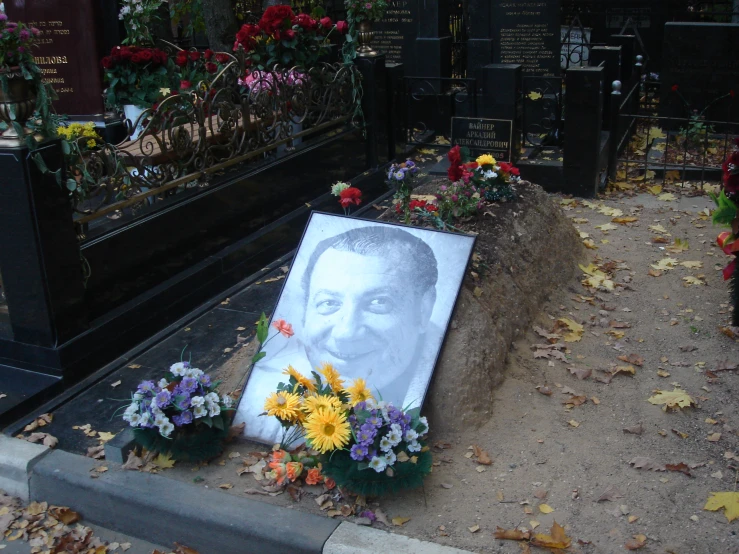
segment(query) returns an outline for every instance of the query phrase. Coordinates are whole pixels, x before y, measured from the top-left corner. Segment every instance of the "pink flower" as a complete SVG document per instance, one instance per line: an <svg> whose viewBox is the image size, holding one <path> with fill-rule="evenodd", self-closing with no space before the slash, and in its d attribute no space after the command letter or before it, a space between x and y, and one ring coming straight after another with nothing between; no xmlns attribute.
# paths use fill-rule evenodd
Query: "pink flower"
<svg viewBox="0 0 739 554"><path fill-rule="evenodd" d="M367 10L371 10L372 9L372 5L371 3L367 3L366 2L365 7Z"/></svg>
<svg viewBox="0 0 739 554"><path fill-rule="evenodd" d="M272 323L272 327L273 327L281 334L285 337L289 338L294 335L294 332L291 324L287 323L284 319L278 319Z"/></svg>
<svg viewBox="0 0 739 554"><path fill-rule="evenodd" d="M180 90L185 90L189 89L192 85L190 81L186 80L181 80L180 83Z"/></svg>
<svg viewBox="0 0 739 554"><path fill-rule="evenodd" d="M348 23L345 21L338 21L336 24L337 30L342 34L347 34L349 29Z"/></svg>

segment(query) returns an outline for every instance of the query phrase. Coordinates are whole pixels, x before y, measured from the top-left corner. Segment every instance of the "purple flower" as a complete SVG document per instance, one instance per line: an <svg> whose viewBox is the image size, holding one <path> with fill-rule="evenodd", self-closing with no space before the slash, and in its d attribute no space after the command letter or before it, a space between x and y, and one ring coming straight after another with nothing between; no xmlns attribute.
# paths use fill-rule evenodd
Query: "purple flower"
<svg viewBox="0 0 739 554"><path fill-rule="evenodd" d="M189 424L193 421L193 414L189 411L183 411L180 415L174 416L172 419L176 426L180 427Z"/></svg>
<svg viewBox="0 0 739 554"><path fill-rule="evenodd" d="M163 408L167 406L171 399L171 393L166 389L162 389L156 396L156 403L159 408Z"/></svg>
<svg viewBox="0 0 739 554"><path fill-rule="evenodd" d="M198 380L194 378L190 377L184 377L181 382L179 386L183 392L192 393L197 389L198 384Z"/></svg>
<svg viewBox="0 0 739 554"><path fill-rule="evenodd" d="M31 31L34 36L38 36L40 32L38 28L33 27L32 26Z"/></svg>
<svg viewBox="0 0 739 554"><path fill-rule="evenodd" d="M455 194L451 196L451 200L454 202L457 202L458 200L458 196Z"/></svg>
<svg viewBox="0 0 739 554"><path fill-rule="evenodd" d="M370 510L364 510L359 514L359 518L360 517L366 518L373 522L377 519L374 513Z"/></svg>
<svg viewBox="0 0 739 554"><path fill-rule="evenodd" d="M20 39L25 41L26 40L28 39L30 35L27 29L22 29L19 34Z"/></svg>
<svg viewBox="0 0 739 554"><path fill-rule="evenodd" d="M373 425L369 425L365 423L360 429L360 431L357 436L357 440L362 444L367 444L371 443L374 439L376 435L376 430Z"/></svg>
<svg viewBox="0 0 739 554"><path fill-rule="evenodd" d="M371 425L375 427L376 428L380 428L382 425L382 420L375 415L373 415L373 416L367 419L365 425Z"/></svg>
<svg viewBox="0 0 739 554"><path fill-rule="evenodd" d="M448 188L444 185L443 184L440 188L441 191L446 191L447 189Z"/></svg>
<svg viewBox="0 0 739 554"><path fill-rule="evenodd" d="M185 394L185 395L175 397L175 406L181 410L185 410L191 406L189 395Z"/></svg>
<svg viewBox="0 0 739 554"><path fill-rule="evenodd" d="M361 411L366 410L366 402L362 401L359 401L354 407L355 411Z"/></svg>
<svg viewBox="0 0 739 554"><path fill-rule="evenodd" d="M0 21L7 21L8 17L6 14L1 14L0 12Z"/></svg>
<svg viewBox="0 0 739 554"><path fill-rule="evenodd" d="M359 444L356 444L351 447L350 454L351 458L356 461L361 461L368 455L367 447Z"/></svg>
<svg viewBox="0 0 739 554"><path fill-rule="evenodd" d="M144 393L153 393L155 389L155 385L153 381L144 381L138 386L137 391L138 392L143 394Z"/></svg>

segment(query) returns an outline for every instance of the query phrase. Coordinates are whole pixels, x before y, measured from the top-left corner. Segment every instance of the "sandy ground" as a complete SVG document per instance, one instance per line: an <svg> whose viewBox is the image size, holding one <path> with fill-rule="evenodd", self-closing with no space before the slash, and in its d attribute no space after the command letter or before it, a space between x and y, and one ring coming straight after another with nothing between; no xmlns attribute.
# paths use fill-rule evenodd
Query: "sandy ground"
<svg viewBox="0 0 739 554"><path fill-rule="evenodd" d="M646 193L630 198L597 201L638 220L605 232L597 227L614 219L580 202L563 206L580 231L589 235L597 249L588 250L596 264L615 261L613 292L588 290L578 277L545 304L535 325L511 347L503 384L489 400L492 416L487 424L452 437L432 434L430 444L449 443L450 448L433 450L437 464L423 489L381 500L380 508L389 517L411 518L405 525L388 530L476 552L522 552L519 543L494 539L495 527L522 527L543 532L556 520L573 540L572 552L621 552L634 534L647 537L641 552L704 553L739 552L738 523L728 523L723 513L702 510L711 492L736 490L738 463L725 454L739 452L739 418L731 391L739 381L735 371L716 371L724 361L729 365L739 362L739 344L719 331L730 322L728 290L719 270L728 262L714 243L719 230L699 214L712 203L707 197L681 197L669 202ZM223 485L224 493L243 495L260 487L251 475L235 473L248 452L265 448L239 442L207 467L178 466L162 474L213 489ZM566 317L584 325L582 339L566 343L566 361L535 359L532 344L547 344L533 327L551 331L557 318ZM696 401L696 407L667 412L647 401L656 389L671 391L678 384ZM301 501L295 502L287 495L252 498L321 514L314 498L322 492L319 487L307 487ZM695 467L688 474L637 469L628 463L636 457L647 457L659 465L684 463ZM701 262L702 267L693 269L680 265L653 278L647 271L664 257ZM479 445L495 460L491 466L481 466L466 456L471 445ZM652 243L655 236L687 241L688 249L679 253L666 252L667 244ZM616 366L633 366L636 375L619 373L607 384L594 379ZM587 403L569 408L562 402L573 394L587 397ZM632 354L644 359L641 367L617 359ZM569 369L593 370L589 378L580 381ZM611 500L597 501L609 487L616 487ZM547 396L538 392L536 386L548 386L554 394ZM683 278L693 276L706 284L690 285ZM622 430L642 424L642 435ZM541 503L554 510L542 514ZM556 249L557 237L546 237L552 244ZM660 224L664 233L648 229Z"/></svg>

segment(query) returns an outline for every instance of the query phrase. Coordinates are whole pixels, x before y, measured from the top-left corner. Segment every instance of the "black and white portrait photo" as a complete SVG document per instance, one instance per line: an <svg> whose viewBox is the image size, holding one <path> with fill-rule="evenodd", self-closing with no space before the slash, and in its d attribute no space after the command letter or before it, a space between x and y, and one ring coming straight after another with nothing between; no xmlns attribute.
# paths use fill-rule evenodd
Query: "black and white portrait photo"
<svg viewBox="0 0 739 554"><path fill-rule="evenodd" d="M282 373L289 366L308 376L324 363L330 363L350 385L357 378L365 379L375 397L405 408L420 406L424 399L474 244L474 237L314 212L310 219L271 320L284 320L292 325L295 334L287 339L271 326L264 358L256 364L249 377L237 411L235 423L245 422L245 437L266 444L280 442L281 428L276 418L262 416L264 401L280 382L287 382L288 377Z"/></svg>

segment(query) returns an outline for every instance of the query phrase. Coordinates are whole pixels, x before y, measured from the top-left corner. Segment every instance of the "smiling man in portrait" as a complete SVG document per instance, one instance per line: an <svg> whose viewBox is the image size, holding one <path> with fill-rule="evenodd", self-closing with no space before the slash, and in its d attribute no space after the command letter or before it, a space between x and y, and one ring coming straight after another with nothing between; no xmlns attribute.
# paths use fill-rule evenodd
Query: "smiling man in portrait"
<svg viewBox="0 0 739 554"><path fill-rule="evenodd" d="M355 227L321 239L307 255L302 275L292 270L274 315L282 319L288 310L281 304L287 298L301 309L293 310L295 335L285 341L282 347L273 351L271 343L265 347L266 357L257 364L250 376L238 410L237 421L246 421L245 436L269 443L279 441L281 430L275 418L257 417L263 410L264 399L280 383L289 380L283 372L289 365L307 376L327 362L332 365L349 384L358 378L365 379L377 398L391 402L397 406L420 405L442 341L444 329L431 320L437 300L438 263L436 255L427 242L398 226L382 224Z"/></svg>

